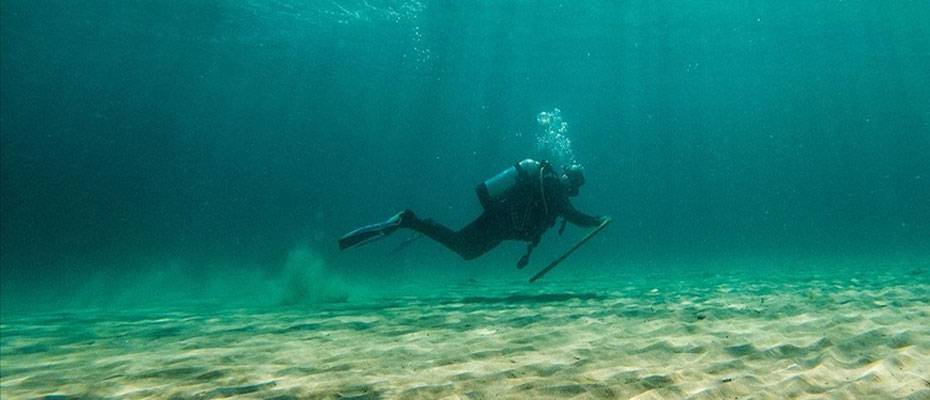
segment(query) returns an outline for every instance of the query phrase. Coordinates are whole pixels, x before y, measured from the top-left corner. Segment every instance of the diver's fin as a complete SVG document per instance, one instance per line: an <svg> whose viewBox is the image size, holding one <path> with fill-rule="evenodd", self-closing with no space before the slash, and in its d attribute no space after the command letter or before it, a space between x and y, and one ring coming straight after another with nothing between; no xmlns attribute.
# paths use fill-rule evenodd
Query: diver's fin
<svg viewBox="0 0 930 400"><path fill-rule="evenodd" d="M407 211L403 211L395 215L386 221L361 227L350 232L339 239L339 247L342 250L372 242L387 236L398 229L405 218Z"/></svg>

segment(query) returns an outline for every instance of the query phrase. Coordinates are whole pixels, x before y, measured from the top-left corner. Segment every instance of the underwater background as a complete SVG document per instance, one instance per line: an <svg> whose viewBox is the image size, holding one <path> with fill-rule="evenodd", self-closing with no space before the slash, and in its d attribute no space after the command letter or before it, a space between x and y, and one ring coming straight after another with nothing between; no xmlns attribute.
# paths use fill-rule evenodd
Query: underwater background
<svg viewBox="0 0 930 400"><path fill-rule="evenodd" d="M901 350L905 375L865 381L848 396L930 396L917 376L927 376L930 231L930 3L924 1L550 1L2 0L0 8L0 300L3 353L0 389L11 398L59 393L89 397L133 397L120 390L158 379L163 386L133 396L222 396L291 389L281 396L312 397L315 389L294 389L275 377L246 380L259 386L212 385L233 375L199 368L128 374L129 382L91 388L78 383L104 380L110 373L23 383L54 359L56 346L115 346L107 340L134 336L114 321L190 321L209 331L211 316L235 308L237 334L364 332L377 320L406 327L400 335L433 330L449 317L450 298L464 299L461 319L477 318L461 330L483 338L500 329L481 325L495 308L521 307L511 326L530 333L536 327L573 326L572 303L590 307L586 318L619 329L630 324L596 313L623 308L619 317L655 321L685 317L687 324L731 318L729 311L768 295L782 302L746 334L761 334L784 316L868 315L878 308L903 318L874 326L863 316L856 327L784 348L786 341L719 344L720 354L775 362L838 351L848 368L867 368ZM525 157L559 160L568 152L585 167L587 183L573 202L582 212L613 216L613 224L535 286L525 280L587 233L575 227L545 235L527 270L514 268L525 246L513 241L470 263L426 239L394 252L407 233L342 253L335 240L355 227L385 219L406 207L458 229L481 212L474 186ZM687 375L627 373L598 387L479 392L459 385L410 393L369 381L368 386L330 388L320 397L482 397L688 397L698 392ZM140 333L140 344L182 336L210 342L216 333L173 327ZM376 318L340 328L300 319L321 312ZM556 139L537 122L538 114L558 110L567 127ZM711 341L695 348L682 341L660 346L659 353L681 356L716 348ZM347 336L360 355L390 343ZM155 366L191 350L183 346L152 353ZM785 383L759 377L738 395ZM185 392L166 391L191 375L198 386ZM535 338L494 347L532 351ZM834 387L821 382L804 395L830 394ZM378 375L356 364L335 372ZM602 366L636 365L605 354ZM408 320L384 317L387 309L408 311ZM90 365L97 356L92 352L68 368ZM648 329L625 337L646 340L657 333ZM654 343L646 342L631 354L652 354ZM830 317L816 331L843 324ZM703 314L688 301L720 312ZM855 357L872 348L871 361ZM119 357L135 352L128 343Z"/></svg>

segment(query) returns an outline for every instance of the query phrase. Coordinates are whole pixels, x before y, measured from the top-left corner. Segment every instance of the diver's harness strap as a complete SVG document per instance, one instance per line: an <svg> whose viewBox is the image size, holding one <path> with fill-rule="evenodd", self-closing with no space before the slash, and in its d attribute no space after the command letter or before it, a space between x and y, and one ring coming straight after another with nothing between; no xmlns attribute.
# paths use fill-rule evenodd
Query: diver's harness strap
<svg viewBox="0 0 930 400"><path fill-rule="evenodd" d="M550 212L546 196L544 182L545 172L552 169L551 165L548 161L542 160L539 164L538 174L539 178L538 183L540 198L543 205L544 214L544 218L548 218ZM537 231L532 240L528 242L526 253L518 260L517 267L519 270L526 266L533 251L540 241L542 233L537 226ZM533 204L532 201L527 210L527 217ZM559 232L560 234L564 229L564 219L563 224ZM525 217L524 222L528 219Z"/></svg>

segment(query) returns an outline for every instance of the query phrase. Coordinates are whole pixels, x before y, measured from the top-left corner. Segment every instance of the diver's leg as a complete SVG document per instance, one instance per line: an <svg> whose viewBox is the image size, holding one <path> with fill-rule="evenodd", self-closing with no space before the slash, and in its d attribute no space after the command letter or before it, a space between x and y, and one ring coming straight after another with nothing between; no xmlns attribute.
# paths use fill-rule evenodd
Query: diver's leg
<svg viewBox="0 0 930 400"><path fill-rule="evenodd" d="M500 226L494 215L484 211L480 216L457 232L457 238L461 249L457 252L466 260L470 260L478 257L486 253L496 247L504 240L500 232Z"/></svg>
<svg viewBox="0 0 930 400"><path fill-rule="evenodd" d="M494 224L493 218L488 213L484 213L460 230L454 231L430 219L413 218L405 222L403 226L422 233L460 255L464 260L470 260L486 253L498 245L502 240L497 233L498 229Z"/></svg>

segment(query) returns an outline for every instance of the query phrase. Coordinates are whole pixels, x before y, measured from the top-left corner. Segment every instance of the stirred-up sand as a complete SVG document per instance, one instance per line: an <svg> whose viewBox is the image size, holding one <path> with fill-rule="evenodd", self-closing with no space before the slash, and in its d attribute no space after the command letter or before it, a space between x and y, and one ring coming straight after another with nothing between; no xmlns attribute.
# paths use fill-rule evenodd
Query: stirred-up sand
<svg viewBox="0 0 930 400"><path fill-rule="evenodd" d="M152 398L377 399L511 399L571 398L638 399L930 398L930 283L904 280L866 283L848 279L787 282L722 282L696 287L686 284L612 289L556 284L528 289L475 286L433 297L400 297L311 308L244 310L152 310L116 313L80 312L4 317L0 331L2 343L0 394L4 400L56 395L80 398Z"/></svg>

